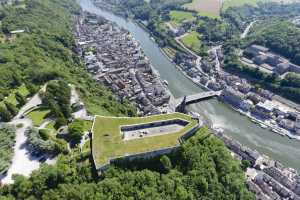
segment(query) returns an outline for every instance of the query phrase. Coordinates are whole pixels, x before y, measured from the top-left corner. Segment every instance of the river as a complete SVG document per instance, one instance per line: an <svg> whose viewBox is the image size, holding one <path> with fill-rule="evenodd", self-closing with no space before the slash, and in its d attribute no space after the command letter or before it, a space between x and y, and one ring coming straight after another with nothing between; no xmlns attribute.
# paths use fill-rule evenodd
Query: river
<svg viewBox="0 0 300 200"><path fill-rule="evenodd" d="M271 157L272 158L281 162L287 166L292 167L300 171L300 142L295 140L291 140L271 132L271 131L263 129L253 123L246 117L239 114L223 103L215 99L211 100L205 101L189 106L189 109L203 115L211 121L215 127L219 127L225 130L226 134L247 146ZM160 50L156 43L152 40L146 31L132 21L123 18L106 11L100 9L94 6L91 0L79 0L81 7L85 10L102 16L111 21L112 21L128 30L140 44L144 52L149 59L156 70L160 73L161 79L168 81L170 91L176 98L203 91L197 86L184 76L180 71L176 69L173 63L168 60Z"/></svg>

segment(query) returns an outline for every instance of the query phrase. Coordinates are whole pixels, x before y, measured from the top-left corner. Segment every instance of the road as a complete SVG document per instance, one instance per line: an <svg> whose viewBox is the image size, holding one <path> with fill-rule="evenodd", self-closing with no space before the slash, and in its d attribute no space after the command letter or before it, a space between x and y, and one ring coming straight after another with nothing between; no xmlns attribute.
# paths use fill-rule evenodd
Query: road
<svg viewBox="0 0 300 200"><path fill-rule="evenodd" d="M246 38L251 28L254 24L256 21L252 21L246 28L242 34L240 36L241 40L242 39Z"/></svg>

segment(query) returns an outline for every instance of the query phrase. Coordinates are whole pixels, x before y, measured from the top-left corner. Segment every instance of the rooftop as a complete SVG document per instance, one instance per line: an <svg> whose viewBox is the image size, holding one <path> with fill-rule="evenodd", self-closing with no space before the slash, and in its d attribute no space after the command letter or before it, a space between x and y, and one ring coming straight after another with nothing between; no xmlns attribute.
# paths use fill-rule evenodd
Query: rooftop
<svg viewBox="0 0 300 200"><path fill-rule="evenodd" d="M111 159L148 152L154 151L162 149L176 146L180 144L179 139L181 137L196 126L198 125L198 121L192 118L191 116L179 113L174 113L170 114L156 115L144 117L136 117L132 118L128 117L117 117L95 116L92 132L93 133L92 146L93 158L97 169L106 164L108 164ZM124 140L121 128L132 125L136 125L147 124L155 122L174 120L174 119L178 119L183 121L188 122L182 129L171 129L171 131L158 134L152 135L145 137L134 137L129 140Z"/></svg>

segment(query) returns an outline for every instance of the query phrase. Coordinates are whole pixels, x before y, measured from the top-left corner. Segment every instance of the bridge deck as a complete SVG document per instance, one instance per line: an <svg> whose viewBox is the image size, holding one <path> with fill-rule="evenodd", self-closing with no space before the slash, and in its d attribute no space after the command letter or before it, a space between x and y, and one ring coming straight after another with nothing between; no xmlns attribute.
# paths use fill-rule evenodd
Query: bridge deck
<svg viewBox="0 0 300 200"><path fill-rule="evenodd" d="M210 98L218 96L220 96L221 92L222 91L210 91L206 92L203 92L187 96L186 97L186 103L187 105L193 103L198 102L196 101L201 101L201 100ZM176 99L177 105L181 103L182 102L184 97L178 99Z"/></svg>

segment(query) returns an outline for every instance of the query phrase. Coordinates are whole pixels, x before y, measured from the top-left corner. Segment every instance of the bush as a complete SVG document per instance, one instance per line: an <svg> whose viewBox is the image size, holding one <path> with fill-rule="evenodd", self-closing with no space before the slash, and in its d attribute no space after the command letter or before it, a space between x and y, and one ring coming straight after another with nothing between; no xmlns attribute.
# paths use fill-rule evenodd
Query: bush
<svg viewBox="0 0 300 200"><path fill-rule="evenodd" d="M45 141L49 139L49 134L48 130L44 129L39 129L39 134L41 138Z"/></svg>
<svg viewBox="0 0 300 200"><path fill-rule="evenodd" d="M75 120L75 121L70 124L69 124L68 128L69 134L68 132L69 138L69 140L74 142L75 143L79 143L82 137L84 130L84 122L81 120Z"/></svg>
<svg viewBox="0 0 300 200"><path fill-rule="evenodd" d="M38 130L40 129L34 128L28 128L25 133L27 137L27 141L26 141L29 147L31 154L36 155L45 154L43 153L51 154L55 154L60 153L58 150L56 143L50 138L48 134L43 131ZM49 138L46 140L45 140L47 137Z"/></svg>

